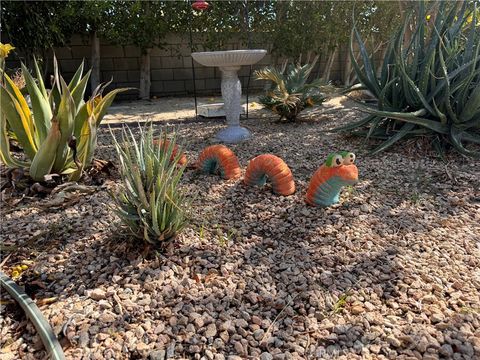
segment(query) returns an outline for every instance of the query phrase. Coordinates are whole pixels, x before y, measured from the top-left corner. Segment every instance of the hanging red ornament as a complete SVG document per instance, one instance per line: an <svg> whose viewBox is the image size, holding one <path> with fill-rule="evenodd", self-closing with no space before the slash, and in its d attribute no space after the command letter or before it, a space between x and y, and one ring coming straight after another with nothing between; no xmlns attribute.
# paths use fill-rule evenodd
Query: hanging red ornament
<svg viewBox="0 0 480 360"><path fill-rule="evenodd" d="M192 7L194 10L201 11L207 10L209 6L209 3L205 1L201 0L196 0L192 5Z"/></svg>

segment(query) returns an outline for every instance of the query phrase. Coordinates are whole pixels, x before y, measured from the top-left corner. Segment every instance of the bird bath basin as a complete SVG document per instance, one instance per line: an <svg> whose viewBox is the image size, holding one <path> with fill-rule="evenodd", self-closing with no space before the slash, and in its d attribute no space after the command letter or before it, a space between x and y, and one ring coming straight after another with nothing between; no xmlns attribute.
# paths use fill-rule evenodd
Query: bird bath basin
<svg viewBox="0 0 480 360"><path fill-rule="evenodd" d="M253 49L249 50L215 51L211 52L195 52L191 54L193 59L201 65L219 67L222 74L221 91L224 103L227 124L227 128L220 131L216 136L219 141L227 143L237 143L250 138L250 133L247 129L240 126L240 114L242 110L240 102L241 96L241 84L238 76L238 72L242 66L254 64L262 59L266 55L266 50Z"/></svg>

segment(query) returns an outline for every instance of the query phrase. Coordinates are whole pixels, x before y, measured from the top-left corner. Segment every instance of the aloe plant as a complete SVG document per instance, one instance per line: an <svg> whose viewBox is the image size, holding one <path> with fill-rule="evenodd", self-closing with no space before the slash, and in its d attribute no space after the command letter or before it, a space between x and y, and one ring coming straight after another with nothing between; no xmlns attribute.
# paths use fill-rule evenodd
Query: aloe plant
<svg viewBox="0 0 480 360"><path fill-rule="evenodd" d="M283 119L290 122L295 121L299 113L306 108L314 105L323 103L326 99L325 93L320 92L325 85L320 79L307 83L310 74L313 69L315 63L302 65L289 66L286 74L281 70L272 67L268 67L255 71L256 80L266 80L271 82L271 89L267 91L267 94L259 98L259 102L264 106L280 116L279 122Z"/></svg>
<svg viewBox="0 0 480 360"><path fill-rule="evenodd" d="M480 28L478 22L476 4L463 3L461 7L457 3L440 2L427 9L423 1L418 4L416 19L409 15L388 46L379 76L357 28L353 26L350 44L350 52L353 65L361 84L354 89L367 89L378 101L374 107L363 104L363 108L369 115L358 121L335 130L349 132L369 138L376 138L384 140L372 153L379 153L404 138L416 136L426 136L431 138L432 142L442 153L448 144L462 154L480 158L480 153L472 149L472 144L480 144ZM415 26L411 40L405 45L405 31L414 19ZM353 53L355 41L361 52L361 63L357 62ZM435 17L431 16L434 6L438 6Z"/></svg>
<svg viewBox="0 0 480 360"><path fill-rule="evenodd" d="M117 141L116 137L112 134L120 165L119 170L123 181L118 193L111 194L115 205L114 210L127 229L130 234L156 247L160 247L167 241L173 238L183 229L187 222L187 216L190 206L190 202L180 187L180 182L185 166L179 163L182 155L182 151L177 151L176 155L172 157L176 144L176 137L174 133L167 142L167 133L160 134L161 142L154 142L152 124L146 130L139 127L139 139L137 140L129 128L123 127L121 142Z"/></svg>
<svg viewBox="0 0 480 360"><path fill-rule="evenodd" d="M83 62L79 67L68 86L59 74L56 59L54 59L54 84L52 90L47 90L42 80L42 74L35 59L34 63L35 67L36 80L22 63L22 73L25 79L25 86L30 97L30 105L14 81L3 70L0 91L1 110L0 117L0 160L7 166L11 168L24 168L28 169L30 177L36 181L41 181L49 174L69 175L69 180L77 180L81 177L83 169L91 164L96 143L97 135L97 130L108 108L118 93L127 90L125 88L113 90L103 97L102 92L108 84L102 84L96 89L88 100L84 102L84 95L90 74L90 70L83 76ZM26 159L21 161L11 156L9 144L9 130L25 152Z"/></svg>

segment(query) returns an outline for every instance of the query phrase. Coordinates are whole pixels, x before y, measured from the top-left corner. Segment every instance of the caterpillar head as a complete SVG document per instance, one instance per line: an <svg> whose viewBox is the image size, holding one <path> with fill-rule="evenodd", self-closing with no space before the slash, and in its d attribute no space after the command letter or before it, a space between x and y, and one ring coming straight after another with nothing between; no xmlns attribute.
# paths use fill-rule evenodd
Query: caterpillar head
<svg viewBox="0 0 480 360"><path fill-rule="evenodd" d="M325 165L328 167L333 168L341 166L343 163L343 156L339 153L333 153L329 154L326 160Z"/></svg>
<svg viewBox="0 0 480 360"><path fill-rule="evenodd" d="M356 158L355 154L351 152L346 151L342 151L338 153L342 156L344 165L351 165L355 162Z"/></svg>
<svg viewBox="0 0 480 360"><path fill-rule="evenodd" d="M342 151L337 153L332 153L326 158L325 166L328 170L330 176L337 176L348 182L356 182L358 179L358 169L354 163L356 158L354 154L350 152L346 151Z"/></svg>

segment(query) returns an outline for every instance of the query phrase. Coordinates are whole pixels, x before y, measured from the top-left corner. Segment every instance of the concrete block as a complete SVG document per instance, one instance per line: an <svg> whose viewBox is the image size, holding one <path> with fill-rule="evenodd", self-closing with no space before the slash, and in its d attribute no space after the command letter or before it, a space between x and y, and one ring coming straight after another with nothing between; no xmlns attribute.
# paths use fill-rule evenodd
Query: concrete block
<svg viewBox="0 0 480 360"><path fill-rule="evenodd" d="M123 58L125 55L123 47L121 46L106 45L106 46L101 47L101 52L102 56L107 57L119 58Z"/></svg>
<svg viewBox="0 0 480 360"><path fill-rule="evenodd" d="M242 67L238 73L238 76L242 77L240 76L248 77L250 73L250 67L248 66L242 66ZM253 69L252 72L253 74Z"/></svg>
<svg viewBox="0 0 480 360"><path fill-rule="evenodd" d="M153 56L171 56L171 49L168 47L161 48L159 47L154 47L151 51L150 55Z"/></svg>
<svg viewBox="0 0 480 360"><path fill-rule="evenodd" d="M109 70L113 70L115 69L113 59L111 58L100 58L100 66L101 70L105 70L105 71Z"/></svg>
<svg viewBox="0 0 480 360"><path fill-rule="evenodd" d="M214 68L210 67L195 67L195 77L198 79L205 79L214 78L215 72L214 73Z"/></svg>
<svg viewBox="0 0 480 360"><path fill-rule="evenodd" d="M221 88L221 80L219 79L206 79L205 82L205 88L209 90L220 90Z"/></svg>
<svg viewBox="0 0 480 360"><path fill-rule="evenodd" d="M162 60L162 68L183 68L183 62L181 58L179 59L175 57L170 57L172 56L168 57L162 57L161 62Z"/></svg>
<svg viewBox="0 0 480 360"><path fill-rule="evenodd" d="M152 56L151 54L150 59L150 65L152 70L157 69L161 69L162 67L161 61L161 57L157 56Z"/></svg>
<svg viewBox="0 0 480 360"><path fill-rule="evenodd" d="M191 69L179 68L173 70L174 80L193 80L193 77Z"/></svg>
<svg viewBox="0 0 480 360"><path fill-rule="evenodd" d="M198 79L195 81L196 91L206 90L205 84L205 80L201 79ZM185 83L185 89L188 91L192 92L194 91L193 86L193 80L186 80Z"/></svg>
<svg viewBox="0 0 480 360"><path fill-rule="evenodd" d="M151 86L151 95L160 95L162 94L164 90L163 81L152 81Z"/></svg>
<svg viewBox="0 0 480 360"><path fill-rule="evenodd" d="M152 81L158 81L173 80L174 78L174 71L176 70L170 69L157 69L155 70L151 70L151 75Z"/></svg>
<svg viewBox="0 0 480 360"><path fill-rule="evenodd" d="M72 72L73 74L77 70L80 65L82 61L82 59L59 59L58 61L60 69L62 74Z"/></svg>
<svg viewBox="0 0 480 360"><path fill-rule="evenodd" d="M106 81L110 81L113 77L114 82L126 82L130 80L128 80L127 71L122 70L120 71L101 71L101 74L102 82Z"/></svg>
<svg viewBox="0 0 480 360"><path fill-rule="evenodd" d="M140 71L138 70L129 70L128 69L127 74L128 81L137 82L140 80Z"/></svg>
<svg viewBox="0 0 480 360"><path fill-rule="evenodd" d="M126 57L140 57L141 55L141 51L138 47L130 45L126 45L128 46L124 46L124 52Z"/></svg>
<svg viewBox="0 0 480 360"><path fill-rule="evenodd" d="M58 47L60 48L55 48L55 54L57 58L57 59L61 60L62 59L72 59L72 51L70 47Z"/></svg>
<svg viewBox="0 0 480 360"><path fill-rule="evenodd" d="M89 46L75 46L73 47L72 48L72 52L75 58L81 58L79 59L86 58L84 59L92 57L91 56L91 47Z"/></svg>
<svg viewBox="0 0 480 360"><path fill-rule="evenodd" d="M185 85L184 81L176 80L172 81L165 81L163 85L164 85L164 91L167 93L178 93L182 92L183 94L186 90L185 89Z"/></svg>
<svg viewBox="0 0 480 360"><path fill-rule="evenodd" d="M68 84L71 80L73 77L75 73L73 72L71 72L61 71L62 76L66 82Z"/></svg>
<svg viewBox="0 0 480 360"><path fill-rule="evenodd" d="M139 69L139 67L138 58L130 58L124 57L126 58L113 58L114 62L115 70L135 70Z"/></svg>
<svg viewBox="0 0 480 360"><path fill-rule="evenodd" d="M190 56L187 56L183 57L183 67L186 68L191 68L192 64L192 57ZM199 64L195 62L194 63L195 67L199 66Z"/></svg>

